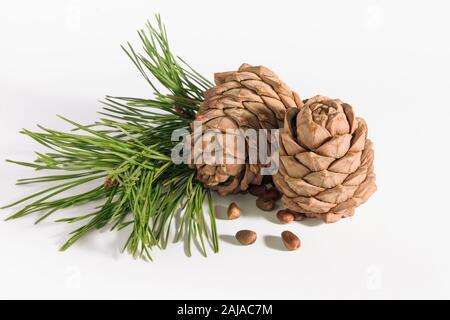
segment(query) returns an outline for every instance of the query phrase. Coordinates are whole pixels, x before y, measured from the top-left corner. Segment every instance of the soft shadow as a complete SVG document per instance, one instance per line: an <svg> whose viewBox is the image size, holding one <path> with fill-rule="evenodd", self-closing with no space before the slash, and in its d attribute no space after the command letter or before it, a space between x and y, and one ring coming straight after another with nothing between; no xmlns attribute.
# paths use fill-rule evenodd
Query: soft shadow
<svg viewBox="0 0 450 320"><path fill-rule="evenodd" d="M112 250L113 254L113 258L118 261L120 258L127 249L124 247L129 238L131 226L128 226L127 228L120 230L115 230L111 232L116 232L116 241L111 242L110 246L109 246Z"/></svg>
<svg viewBox="0 0 450 320"><path fill-rule="evenodd" d="M320 219L311 218L307 218L303 220L298 222L299 223L305 226L310 227L316 227L324 224L324 222Z"/></svg>
<svg viewBox="0 0 450 320"><path fill-rule="evenodd" d="M216 218L220 220L228 220L228 214L227 216L228 208L228 207L224 205L216 205L214 206L215 214Z"/></svg>
<svg viewBox="0 0 450 320"><path fill-rule="evenodd" d="M280 251L288 251L285 247L280 236L275 236L267 235L269 236L264 236L264 242L266 246L272 249Z"/></svg>
<svg viewBox="0 0 450 320"><path fill-rule="evenodd" d="M275 203L275 206L273 210L269 211L262 210L257 207L256 204L256 197L250 196L254 198L244 206L242 208L243 215L248 216L262 217L272 222L277 222L276 214L282 207L279 201Z"/></svg>
<svg viewBox="0 0 450 320"><path fill-rule="evenodd" d="M276 216L277 212L282 208L281 202L279 201L275 202L274 210L269 211L265 211L258 208L256 204L257 197L252 195L248 194L242 196L243 201L237 202L240 204L242 212L242 216L262 218L267 220L272 223L281 224Z"/></svg>
<svg viewBox="0 0 450 320"><path fill-rule="evenodd" d="M220 240L233 245L239 246L240 244L235 237L236 236L228 235L220 235L219 238Z"/></svg>
<svg viewBox="0 0 450 320"><path fill-rule="evenodd" d="M202 256L207 257L204 255L208 253L203 252L203 250L199 237L195 238L191 237L189 242L189 237L188 228L187 224L184 228L182 238L181 236L180 242L182 242L183 246L183 250L186 256L190 257L198 253ZM207 243L206 245L207 240L205 238L205 251L207 251ZM176 243L176 241L173 242Z"/></svg>
<svg viewBox="0 0 450 320"><path fill-rule="evenodd" d="M173 230L174 230L174 234L177 234L177 231L180 229L182 221L182 217L181 212L180 213L179 211L175 213L173 217L174 221L174 226L175 226ZM175 238L174 236L173 243L176 243ZM171 230L171 235L172 233L172 228Z"/></svg>
<svg viewBox="0 0 450 320"><path fill-rule="evenodd" d="M277 210L269 212L266 212L263 214L264 218L270 222L275 224L282 225L282 224L279 220L276 215Z"/></svg>

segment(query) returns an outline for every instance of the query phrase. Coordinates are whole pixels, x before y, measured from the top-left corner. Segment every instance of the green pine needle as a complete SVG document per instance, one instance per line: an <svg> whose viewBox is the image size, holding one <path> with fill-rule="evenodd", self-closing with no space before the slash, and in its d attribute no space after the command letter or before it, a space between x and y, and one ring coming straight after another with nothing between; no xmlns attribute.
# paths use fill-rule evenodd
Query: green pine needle
<svg viewBox="0 0 450 320"><path fill-rule="evenodd" d="M75 223L85 221L84 225L73 231L61 250L66 250L78 240L90 232L109 225L112 230L122 230L129 227L131 231L124 248L134 256L151 260L151 252L155 247L163 249L167 247L172 227L177 227L176 240L187 239L188 255L191 255L191 242L195 242L202 254L206 256L206 242L210 244L214 252L218 252L218 240L211 192L195 180L195 171L185 165L175 165L172 161L170 155L175 142L171 141L172 131L179 129L188 129L203 98L203 92L213 85L170 51L166 30L159 16L156 16L157 26L147 23L147 30L138 31L145 54L138 54L129 43L124 50L154 91L154 99L141 99L125 97L106 97L100 119L93 124L82 125L66 118L60 117L75 128L70 132L62 132L39 126L40 133L24 129L22 133L51 150L46 153L36 153L37 157L34 162L7 161L39 170L53 170L57 173L31 178L18 180L18 185L43 183L51 185L4 208L22 205L20 209L7 219L15 219L32 214L40 214L36 224L64 209L89 203L102 203L94 212L88 212L72 218L58 218L56 222ZM161 93L154 80L167 90L167 94ZM86 189L73 195L66 195L70 190L73 194L80 187ZM204 211L204 203L207 202L209 214Z"/></svg>

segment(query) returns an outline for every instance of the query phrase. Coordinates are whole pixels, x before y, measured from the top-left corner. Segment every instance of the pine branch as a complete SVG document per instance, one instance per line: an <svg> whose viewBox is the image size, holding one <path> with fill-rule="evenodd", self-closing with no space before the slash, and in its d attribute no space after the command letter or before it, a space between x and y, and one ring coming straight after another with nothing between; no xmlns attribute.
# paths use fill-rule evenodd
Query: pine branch
<svg viewBox="0 0 450 320"><path fill-rule="evenodd" d="M35 162L9 161L16 164L40 170L52 170L58 173L18 180L18 184L54 184L3 208L24 205L21 209L7 219L15 219L31 214L41 214L36 223L48 218L63 209L97 201L102 203L95 211L70 218L59 218L57 222L73 223L85 221L84 225L73 231L70 238L60 249L64 251L89 232L110 225L112 230L122 230L130 226L131 231L124 248L134 256L151 260L151 251L156 247L163 249L167 246L175 218L179 216L181 222L176 233L176 240L187 238L190 256L191 240L196 242L206 257L206 242L210 243L214 251L218 252L218 240L211 194L195 178L195 171L185 165L175 165L170 158L171 150L175 143L171 139L172 131L179 129L188 129L203 98L203 91L210 87L211 83L171 53L165 28L157 15L157 28L148 23L146 31L139 31L146 55L137 54L131 45L124 49L140 72L153 88L155 96L152 100L124 97L106 97L101 119L91 125L82 125L68 119L60 117L74 127L72 132L62 132L39 126L40 132L25 130L21 132L51 150L46 153L38 153ZM73 195L65 194L93 182L96 186ZM170 94L162 94L154 83L155 78ZM209 208L209 215L204 211L203 206L207 200Z"/></svg>
<svg viewBox="0 0 450 320"><path fill-rule="evenodd" d="M138 34L143 44L143 49L147 55L137 54L130 43L126 46L122 46L123 49L158 96L163 98L168 96L160 93L156 85L148 74L148 72L164 87L175 97L176 105L188 115L193 118L195 114L196 107L203 99L203 92L212 86L211 82L194 70L180 58L175 57L171 52L166 30L159 15L156 16L157 25L155 28L149 21L147 24L147 32L141 29Z"/></svg>

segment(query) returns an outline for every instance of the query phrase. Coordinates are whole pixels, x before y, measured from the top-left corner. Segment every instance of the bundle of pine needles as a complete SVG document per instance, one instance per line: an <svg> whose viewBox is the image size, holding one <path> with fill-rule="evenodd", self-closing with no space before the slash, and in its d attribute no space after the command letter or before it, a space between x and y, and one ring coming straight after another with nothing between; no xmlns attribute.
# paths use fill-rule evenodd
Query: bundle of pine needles
<svg viewBox="0 0 450 320"><path fill-rule="evenodd" d="M123 48L134 64L150 85L154 94L154 99L142 99L119 97L106 97L101 119L93 124L82 125L65 118L61 118L74 126L74 130L68 133L53 130L40 126L40 133L26 130L22 132L50 150L46 153L37 153L37 159L31 163L14 161L10 162L40 170L53 170L54 174L19 180L17 184L50 183L47 188L9 205L5 209L23 203L22 208L7 219L15 219L31 214L40 214L37 223L49 217L59 210L88 203L101 201L101 205L93 212L75 217L60 219L55 221L72 223L84 221L84 225L72 232L71 236L60 250L65 250L90 231L108 226L113 230L120 230L130 226L131 232L124 248L136 257L143 257L151 260L151 250L155 247L166 248L175 218L180 219L174 240L186 239L189 256L191 252L191 242L196 241L202 252L206 257L206 242L210 244L214 251L218 252L218 240L211 193L195 180L195 171L186 165L175 165L171 158L171 150L176 143L171 139L173 130L189 128L203 97L203 92L213 85L171 52L165 28L159 16L156 16L157 26L147 23L147 28L138 32L145 54L138 54L130 44ZM74 195L66 195L82 186L88 187L94 183L95 187ZM155 80L167 89L167 93L160 92L155 84ZM204 210L204 202L209 203L209 208Z"/></svg>

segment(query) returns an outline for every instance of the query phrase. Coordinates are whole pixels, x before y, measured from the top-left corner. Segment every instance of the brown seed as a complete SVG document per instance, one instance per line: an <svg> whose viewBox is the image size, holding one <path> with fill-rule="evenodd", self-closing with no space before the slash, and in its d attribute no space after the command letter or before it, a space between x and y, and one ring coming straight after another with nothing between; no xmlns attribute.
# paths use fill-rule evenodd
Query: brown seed
<svg viewBox="0 0 450 320"><path fill-rule="evenodd" d="M250 194L251 194L255 196L260 197L264 195L266 191L266 186L264 185L251 185L248 190Z"/></svg>
<svg viewBox="0 0 450 320"><path fill-rule="evenodd" d="M299 238L293 233L289 231L284 231L281 235L283 242L285 246L288 250L292 251L296 250L300 248L301 242Z"/></svg>
<svg viewBox="0 0 450 320"><path fill-rule="evenodd" d="M229 220L234 220L240 217L241 211L241 210L238 205L234 202L233 202L229 205L227 214Z"/></svg>
<svg viewBox="0 0 450 320"><path fill-rule="evenodd" d="M280 210L279 212L278 210L277 217L278 219L281 223L286 224L293 222L295 219L295 215L291 212L288 210Z"/></svg>
<svg viewBox="0 0 450 320"><path fill-rule="evenodd" d="M264 194L264 199L267 200L277 201L281 199L281 193L275 188L271 188L267 190L266 191Z"/></svg>
<svg viewBox="0 0 450 320"><path fill-rule="evenodd" d="M111 188L112 187L116 184L116 181L111 178L108 177L105 181L104 184L104 188L107 189Z"/></svg>
<svg viewBox="0 0 450 320"><path fill-rule="evenodd" d="M253 231L249 230L240 230L242 231L238 231L235 236L238 241L243 245L249 245L254 244L257 238L257 234Z"/></svg>
<svg viewBox="0 0 450 320"><path fill-rule="evenodd" d="M274 201L268 200L263 199L265 198L258 198L256 201L256 206L260 209L266 211L271 211L274 209L275 205Z"/></svg>
<svg viewBox="0 0 450 320"><path fill-rule="evenodd" d="M177 106L175 106L175 111L181 115L183 115L185 113L183 109Z"/></svg>

